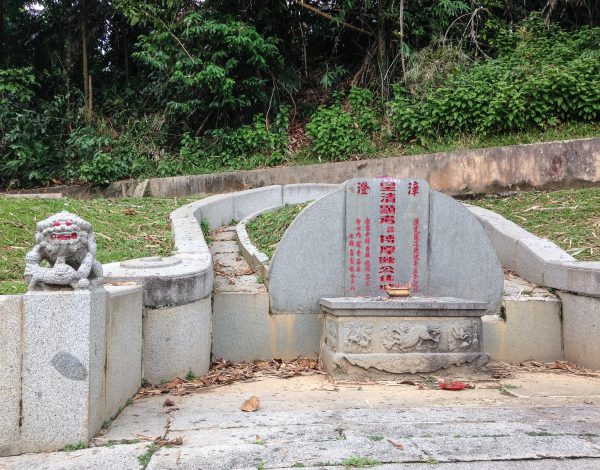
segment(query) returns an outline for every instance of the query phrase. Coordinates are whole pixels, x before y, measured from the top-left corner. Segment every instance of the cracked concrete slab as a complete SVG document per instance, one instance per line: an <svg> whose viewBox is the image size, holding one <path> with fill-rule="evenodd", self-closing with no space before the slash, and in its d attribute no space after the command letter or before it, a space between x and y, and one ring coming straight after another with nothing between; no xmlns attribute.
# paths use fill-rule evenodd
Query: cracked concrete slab
<svg viewBox="0 0 600 470"><path fill-rule="evenodd" d="M148 469L214 470L273 469L307 468L329 470L341 470L352 456L380 463L372 468L391 470L423 468L423 463L437 463L436 468L475 470L515 469L519 470L600 469L600 406L593 403L600 379L569 374L520 373L502 383L514 385L516 390L529 387L539 395L517 397L500 394L499 382L476 382L477 388L454 393L405 385L331 383L323 376L297 377L285 380L269 377L184 395L161 395L139 399L125 409L106 432L95 440L96 445L124 439L153 438L165 435L167 439L184 438L181 446L163 447L152 456ZM51 469L140 468L137 457L147 452L149 441L136 444L98 447L75 452L32 455L0 459L0 469L46 468ZM240 404L252 394L261 399L261 408L253 413L243 413ZM562 381L562 393L571 394L559 397L547 397L558 378ZM164 407L166 397L176 402L174 407Z"/></svg>
<svg viewBox="0 0 600 470"><path fill-rule="evenodd" d="M68 452L59 452L39 454L28 454L0 459L0 470L96 470L102 469L125 470L140 470L140 465L138 457L144 453L147 445L141 443L128 445L117 445L109 447L97 447Z"/></svg>

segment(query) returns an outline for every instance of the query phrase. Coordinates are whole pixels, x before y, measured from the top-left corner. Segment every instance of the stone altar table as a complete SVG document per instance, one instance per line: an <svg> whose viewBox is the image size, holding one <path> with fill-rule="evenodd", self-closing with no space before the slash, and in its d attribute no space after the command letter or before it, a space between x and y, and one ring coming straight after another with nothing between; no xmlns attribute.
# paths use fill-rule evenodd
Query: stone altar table
<svg viewBox="0 0 600 470"><path fill-rule="evenodd" d="M455 365L467 364L474 368L479 368L490 360L482 349L482 325L481 316L485 314L487 303L447 297L418 297L396 298L370 297L321 298L320 304L325 317L322 359L330 375L338 379L367 374L372 377L389 373L407 373L430 372Z"/></svg>

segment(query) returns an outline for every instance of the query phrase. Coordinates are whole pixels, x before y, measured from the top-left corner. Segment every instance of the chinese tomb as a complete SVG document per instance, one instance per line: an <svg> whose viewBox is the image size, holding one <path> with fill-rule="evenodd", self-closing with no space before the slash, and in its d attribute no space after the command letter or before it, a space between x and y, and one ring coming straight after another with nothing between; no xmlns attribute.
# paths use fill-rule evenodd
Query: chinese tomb
<svg viewBox="0 0 600 470"><path fill-rule="evenodd" d="M499 260L481 225L462 204L447 196L431 190L425 180L402 180L386 177L371 179L358 178L346 182L342 189L320 199L305 209L292 224L281 241L271 262L269 288L272 313L325 314L322 355L329 374L339 377L427 372L458 365L477 368L488 362L482 346L482 315L498 312L503 286L503 274ZM411 286L412 296L405 298L389 298L384 288L391 286Z"/></svg>

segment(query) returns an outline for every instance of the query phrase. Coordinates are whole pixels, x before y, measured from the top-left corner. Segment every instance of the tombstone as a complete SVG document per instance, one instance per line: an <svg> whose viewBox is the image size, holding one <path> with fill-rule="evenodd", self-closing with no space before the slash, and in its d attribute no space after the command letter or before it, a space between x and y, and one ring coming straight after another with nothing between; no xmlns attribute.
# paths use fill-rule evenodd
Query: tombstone
<svg viewBox="0 0 600 470"><path fill-rule="evenodd" d="M271 262L269 287L272 313L325 314L322 356L329 373L335 377L376 376L398 373L430 372L455 365L477 368L488 362L482 346L482 314L498 312L503 286L503 274L499 260L481 225L462 204L443 194L431 191L425 180L400 180L386 177L372 179L358 178L348 181L341 190L324 197L306 208L291 225L279 244ZM411 285L412 295L406 298L389 298L385 288L390 285Z"/></svg>

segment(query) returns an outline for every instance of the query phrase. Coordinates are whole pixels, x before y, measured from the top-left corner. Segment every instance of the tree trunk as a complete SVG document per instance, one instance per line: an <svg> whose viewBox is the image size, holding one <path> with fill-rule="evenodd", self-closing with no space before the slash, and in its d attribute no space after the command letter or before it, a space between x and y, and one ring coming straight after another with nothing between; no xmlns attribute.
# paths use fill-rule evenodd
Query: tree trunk
<svg viewBox="0 0 600 470"><path fill-rule="evenodd" d="M378 66L380 78L380 94L383 101L387 101L387 81L386 77L387 69L387 55L385 37L385 16L384 18L385 11L384 4L385 0L378 0L377 31L376 38L377 36L377 46Z"/></svg>
<svg viewBox="0 0 600 470"><path fill-rule="evenodd" d="M87 39L86 16L86 1L82 0L81 5L81 29L82 51L82 70L83 74L84 96L86 109L89 117L91 115L89 81L89 67L88 60Z"/></svg>
<svg viewBox="0 0 600 470"><path fill-rule="evenodd" d="M126 30L122 37L123 41L123 52L124 68L125 80L126 84L129 84L130 75L129 68L129 61L128 54L129 56L128 46L128 42L127 33Z"/></svg>
<svg viewBox="0 0 600 470"><path fill-rule="evenodd" d="M4 0L0 0L0 67L4 67L6 58L5 56L4 37Z"/></svg>

